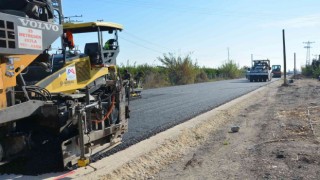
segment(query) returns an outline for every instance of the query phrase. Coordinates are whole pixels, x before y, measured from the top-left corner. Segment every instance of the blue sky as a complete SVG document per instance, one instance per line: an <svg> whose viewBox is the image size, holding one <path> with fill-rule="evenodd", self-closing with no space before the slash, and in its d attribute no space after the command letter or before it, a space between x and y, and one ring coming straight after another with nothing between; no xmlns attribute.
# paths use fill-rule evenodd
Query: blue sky
<svg viewBox="0 0 320 180"><path fill-rule="evenodd" d="M286 32L287 69L293 69L293 52L297 53L297 67L304 65L306 61L306 51L303 42L312 41L311 56L320 54L320 19L320 0L218 0L122 0L63 0L64 16L82 15L84 17L73 20L90 21L95 21L99 19L106 21L119 23L124 26L124 30L120 33L120 43L121 49L118 58L118 64L134 63L138 64L161 65L156 57L162 57L164 53L175 53L183 56L192 52L192 57L200 66L213 67L218 67L228 59L227 49L229 48L230 58L241 66L250 65L251 53L255 59L270 59L272 64L283 64L282 33L283 28ZM75 43L82 49L85 42L90 42L97 37L90 35L79 39L75 39Z"/></svg>

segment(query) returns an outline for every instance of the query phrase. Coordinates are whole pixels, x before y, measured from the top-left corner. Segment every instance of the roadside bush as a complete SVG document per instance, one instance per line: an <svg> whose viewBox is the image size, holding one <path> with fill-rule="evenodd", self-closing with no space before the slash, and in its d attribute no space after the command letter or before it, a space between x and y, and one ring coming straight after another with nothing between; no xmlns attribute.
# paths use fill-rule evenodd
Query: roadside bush
<svg viewBox="0 0 320 180"><path fill-rule="evenodd" d="M166 69L162 68L164 67L151 66L147 64L137 65L135 63L131 66L128 60L127 65L123 65L123 63L119 68L120 74L124 75L124 70L127 69L130 74L132 79L136 79L137 76L140 72L141 78L140 76L140 80L142 83L143 88L155 88L162 87L170 85L169 81L168 81Z"/></svg>
<svg viewBox="0 0 320 180"><path fill-rule="evenodd" d="M196 76L195 82L198 83L203 82L207 82L209 80L206 72L202 69L198 70L200 71Z"/></svg>
<svg viewBox="0 0 320 180"><path fill-rule="evenodd" d="M237 64L232 60L228 60L230 61L226 61L219 69L219 74L223 74L225 77L226 78L232 78L230 79L241 77L242 73L242 72L239 68Z"/></svg>
<svg viewBox="0 0 320 180"><path fill-rule="evenodd" d="M143 88L155 88L173 85L180 85L196 83L205 82L212 80L226 79L237 78L241 77L247 71L243 68L239 69L235 62L231 60L226 62L220 67L216 69L214 68L199 67L196 62L193 61L190 54L183 57L174 55L173 53L163 54L163 57L158 57L158 59L164 66L151 66L147 64L137 65L133 62L132 66L128 60L126 65L122 64L118 69L123 76L124 70L127 69L130 73L133 80L138 74L143 75L140 78Z"/></svg>
<svg viewBox="0 0 320 180"><path fill-rule="evenodd" d="M311 65L306 65L305 67L301 67L302 72L302 76L303 75L307 77L309 77L318 78L320 74L320 64L319 60L314 60Z"/></svg>
<svg viewBox="0 0 320 180"><path fill-rule="evenodd" d="M312 75L313 78L318 78L320 74L320 67L318 67L314 69Z"/></svg>
<svg viewBox="0 0 320 180"><path fill-rule="evenodd" d="M196 77L198 69L197 64L193 62L189 54L184 57L178 56L173 55L175 54L169 53L168 55L164 53L163 57L158 57L158 59L164 66L167 70L168 72L168 76L169 80L172 85L176 85L191 84L195 82Z"/></svg>
<svg viewBox="0 0 320 180"><path fill-rule="evenodd" d="M303 75L307 77L311 77L313 74L312 66L308 65L304 67L301 67L302 73Z"/></svg>
<svg viewBox="0 0 320 180"><path fill-rule="evenodd" d="M159 72L149 72L145 75L143 83L143 87L147 89L152 88L156 88L168 86L171 84L169 82L166 74Z"/></svg>
<svg viewBox="0 0 320 180"><path fill-rule="evenodd" d="M209 68L203 67L200 69L205 72L207 76L207 78L211 80L211 79L215 79L218 73L218 70L213 68Z"/></svg>

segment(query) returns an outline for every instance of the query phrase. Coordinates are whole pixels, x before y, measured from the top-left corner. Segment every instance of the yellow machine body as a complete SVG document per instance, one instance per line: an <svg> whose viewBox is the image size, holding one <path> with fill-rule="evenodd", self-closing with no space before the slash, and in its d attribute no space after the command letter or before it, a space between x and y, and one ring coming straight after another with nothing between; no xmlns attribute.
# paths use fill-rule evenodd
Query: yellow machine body
<svg viewBox="0 0 320 180"><path fill-rule="evenodd" d="M0 13L0 30L2 34L0 38L0 147L0 163L5 164L16 158L27 156L31 158L39 159L40 161L31 165L47 166L55 168L60 167L65 168L74 165L85 166L89 164L89 157L110 149L121 143L124 133L128 130L129 108L129 83L119 77L116 66L116 59L120 50L118 38L118 32L122 30L122 25L108 22L98 22L55 24L52 19L34 19L24 16L20 16L22 12L8 11L15 14ZM85 43L84 51L77 50L69 44L73 44L73 34L92 33L96 32L98 38ZM51 54L50 45L61 36L62 53ZM35 5L33 1L29 5L41 7L43 13L51 10L41 4ZM58 0L54 9L61 11L61 1ZM61 13L60 22L63 17Z"/></svg>
<svg viewBox="0 0 320 180"><path fill-rule="evenodd" d="M66 65L62 68L50 76L37 83L36 85L47 89L51 93L62 93L69 94L76 93L76 89L82 89L84 88L95 80L102 76L109 74L110 69L114 72L116 71L116 66L112 65L105 67L91 67L90 61L89 57L84 57L82 58L78 58L66 63Z"/></svg>
<svg viewBox="0 0 320 180"><path fill-rule="evenodd" d="M7 89L11 87L15 87L17 84L16 80L18 75L33 61L35 60L38 55L6 55L4 59L3 57L0 62L1 62L0 67L0 109L3 109L7 107L7 100L6 93ZM9 57L13 59L13 64L10 64L8 61ZM9 76L5 73L12 73L12 76ZM13 67L11 69L10 65L11 66Z"/></svg>

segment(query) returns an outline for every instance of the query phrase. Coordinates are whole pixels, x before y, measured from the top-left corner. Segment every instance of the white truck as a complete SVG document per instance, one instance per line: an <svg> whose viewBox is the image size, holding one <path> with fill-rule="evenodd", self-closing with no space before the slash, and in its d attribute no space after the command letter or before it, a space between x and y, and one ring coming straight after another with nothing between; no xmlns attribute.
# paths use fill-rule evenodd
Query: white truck
<svg viewBox="0 0 320 180"><path fill-rule="evenodd" d="M252 67L250 68L248 68L247 74L246 76L249 81L250 79L250 82L263 82L270 81L272 78L271 68L270 64L270 60L253 60L252 63Z"/></svg>

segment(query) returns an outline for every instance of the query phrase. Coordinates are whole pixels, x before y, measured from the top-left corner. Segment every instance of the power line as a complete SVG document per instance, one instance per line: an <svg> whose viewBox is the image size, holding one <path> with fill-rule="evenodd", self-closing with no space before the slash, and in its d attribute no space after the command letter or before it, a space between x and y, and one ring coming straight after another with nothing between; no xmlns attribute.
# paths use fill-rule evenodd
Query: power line
<svg viewBox="0 0 320 180"><path fill-rule="evenodd" d="M124 38L122 37L119 38L122 39L126 41L136 45L137 46L142 47L149 50L159 53L163 54L164 53L159 51L145 46L132 41Z"/></svg>
<svg viewBox="0 0 320 180"><path fill-rule="evenodd" d="M132 37L140 40L153 45L156 46L169 50L171 50L169 48L162 46L153 42L149 41L137 36L138 35L135 35L124 30L123 33L124 33Z"/></svg>

